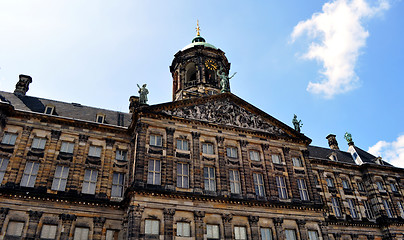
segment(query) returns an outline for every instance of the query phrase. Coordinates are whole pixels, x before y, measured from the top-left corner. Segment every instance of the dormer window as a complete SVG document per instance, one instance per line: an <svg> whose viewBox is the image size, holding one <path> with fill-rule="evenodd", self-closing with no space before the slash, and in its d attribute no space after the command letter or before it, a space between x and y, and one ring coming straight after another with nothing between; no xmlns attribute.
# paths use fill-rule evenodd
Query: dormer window
<svg viewBox="0 0 404 240"><path fill-rule="evenodd" d="M51 115L53 114L54 110L55 107L51 105L48 105L45 107L44 114Z"/></svg>
<svg viewBox="0 0 404 240"><path fill-rule="evenodd" d="M104 123L105 119L105 115L103 114L97 114L96 117L96 122L99 123Z"/></svg>

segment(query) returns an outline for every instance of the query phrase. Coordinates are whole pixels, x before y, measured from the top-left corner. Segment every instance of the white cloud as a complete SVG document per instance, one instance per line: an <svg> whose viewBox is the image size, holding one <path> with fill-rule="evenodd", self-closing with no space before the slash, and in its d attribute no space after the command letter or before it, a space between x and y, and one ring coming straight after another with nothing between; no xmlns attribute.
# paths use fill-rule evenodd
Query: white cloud
<svg viewBox="0 0 404 240"><path fill-rule="evenodd" d="M376 156L380 156L386 161L397 167L399 167L404 168L404 134L400 136L393 142L380 141L371 147L369 147L368 152Z"/></svg>
<svg viewBox="0 0 404 240"><path fill-rule="evenodd" d="M366 40L370 33L363 28L363 20L368 19L389 8L388 0L379 0L377 6L371 6L364 0L332 0L323 5L321 13L316 13L312 15L311 19L299 22L295 27L291 35L293 41L305 34L312 40L308 50L303 56L304 59L316 60L322 63L323 68L320 72L322 80L319 82L309 82L307 90L316 94L321 94L328 98L334 97L334 95L350 91L358 87L358 77L355 73L355 66L359 54L359 50L366 45Z"/></svg>

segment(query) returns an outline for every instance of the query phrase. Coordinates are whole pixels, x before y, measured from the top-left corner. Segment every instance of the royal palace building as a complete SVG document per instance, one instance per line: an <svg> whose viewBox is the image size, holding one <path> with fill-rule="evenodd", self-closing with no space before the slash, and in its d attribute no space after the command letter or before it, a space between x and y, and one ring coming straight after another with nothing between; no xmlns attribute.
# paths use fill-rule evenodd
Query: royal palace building
<svg viewBox="0 0 404 240"><path fill-rule="evenodd" d="M21 74L14 93L0 91L0 239L96 239L107 240L118 239L211 240L215 239L258 240L286 239L291 240L343 240L404 239L404 169L395 167L357 147L347 133L348 152L341 151L333 133L327 136L329 148L311 146L311 139L300 132L299 127L290 127L230 92L229 77L230 65L223 51L208 43L198 34L191 43L175 54L170 69L173 83L172 102L153 105L147 105L147 89L145 85L139 89L140 97L130 97L129 113L125 113L35 97L26 95L32 78Z"/></svg>

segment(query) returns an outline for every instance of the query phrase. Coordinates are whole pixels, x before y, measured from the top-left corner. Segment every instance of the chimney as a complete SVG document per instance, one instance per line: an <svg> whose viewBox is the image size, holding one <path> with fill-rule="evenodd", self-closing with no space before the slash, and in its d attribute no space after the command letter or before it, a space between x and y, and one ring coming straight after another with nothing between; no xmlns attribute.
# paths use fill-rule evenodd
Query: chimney
<svg viewBox="0 0 404 240"><path fill-rule="evenodd" d="M16 86L14 93L15 95L24 96L25 96L27 92L29 89L29 85L32 81L32 79L30 76L21 74L19 76L19 80Z"/></svg>
<svg viewBox="0 0 404 240"><path fill-rule="evenodd" d="M129 108L129 112L132 113L134 112L135 108L136 108L140 106L139 97L135 96L131 96L129 100L130 103Z"/></svg>
<svg viewBox="0 0 404 240"><path fill-rule="evenodd" d="M339 150L338 143L336 139L336 135L332 134L330 134L325 138L329 141L328 142L330 149L337 150Z"/></svg>

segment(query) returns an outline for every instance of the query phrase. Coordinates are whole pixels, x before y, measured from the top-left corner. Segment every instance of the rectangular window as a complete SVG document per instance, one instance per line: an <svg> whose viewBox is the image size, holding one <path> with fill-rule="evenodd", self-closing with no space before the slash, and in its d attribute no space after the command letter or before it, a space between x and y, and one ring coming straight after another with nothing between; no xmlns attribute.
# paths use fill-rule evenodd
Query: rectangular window
<svg viewBox="0 0 404 240"><path fill-rule="evenodd" d="M235 170L229 170L230 187L231 193L235 194L239 194L241 193L241 189L240 178L239 171Z"/></svg>
<svg viewBox="0 0 404 240"><path fill-rule="evenodd" d="M154 220L146 219L145 222L145 234L148 235L159 235L159 220Z"/></svg>
<svg viewBox="0 0 404 240"><path fill-rule="evenodd" d="M232 158L238 158L238 152L237 148L233 147L227 147L226 149L227 157Z"/></svg>
<svg viewBox="0 0 404 240"><path fill-rule="evenodd" d="M363 192L364 190L365 192L365 188L364 185L362 181L358 182L357 181L358 190Z"/></svg>
<svg viewBox="0 0 404 240"><path fill-rule="evenodd" d="M277 164L281 164L282 163L281 160L281 156L277 154L273 154L271 155L272 161L273 163Z"/></svg>
<svg viewBox="0 0 404 240"><path fill-rule="evenodd" d="M15 145L16 140L17 136L17 134L11 133L6 133L8 132L4 133L4 135L1 143L7 145Z"/></svg>
<svg viewBox="0 0 404 240"><path fill-rule="evenodd" d="M309 197L307 188L306 183L304 179L297 179L297 182L300 195L301 200L306 201L310 200L309 199Z"/></svg>
<svg viewBox="0 0 404 240"><path fill-rule="evenodd" d="M37 175L39 168L39 163L33 162L27 162L24 171L23 176L20 183L20 186L25 187L34 187Z"/></svg>
<svg viewBox="0 0 404 240"><path fill-rule="evenodd" d="M96 146L90 146L89 150L89 154L87 154L91 157L95 157L99 158L101 157L101 153L102 147Z"/></svg>
<svg viewBox="0 0 404 240"><path fill-rule="evenodd" d="M343 179L342 182L343 189L351 189L350 185L348 181L348 180Z"/></svg>
<svg viewBox="0 0 404 240"><path fill-rule="evenodd" d="M52 225L44 224L42 227L40 238L43 239L56 239L57 229L57 225Z"/></svg>
<svg viewBox="0 0 404 240"><path fill-rule="evenodd" d="M182 188L189 188L189 165L184 163L178 163L177 166L177 187Z"/></svg>
<svg viewBox="0 0 404 240"><path fill-rule="evenodd" d="M49 105L45 107L44 113L50 115L52 115L54 110L54 107L53 106L49 106Z"/></svg>
<svg viewBox="0 0 404 240"><path fill-rule="evenodd" d="M160 135L150 135L150 145L153 146L161 147L162 145L162 136Z"/></svg>
<svg viewBox="0 0 404 240"><path fill-rule="evenodd" d="M364 208L365 210L365 214L367 219L373 219L375 218L370 204L368 201L363 201Z"/></svg>
<svg viewBox="0 0 404 240"><path fill-rule="evenodd" d="M113 177L111 193L111 197L121 197L123 196L124 178L124 174L122 173L113 173Z"/></svg>
<svg viewBox="0 0 404 240"><path fill-rule="evenodd" d="M390 183L390 185L392 192L398 192L397 185L394 183Z"/></svg>
<svg viewBox="0 0 404 240"><path fill-rule="evenodd" d="M67 181L69 169L69 167L63 166L57 166L56 168L54 177L51 189L57 191L65 191L65 189Z"/></svg>
<svg viewBox="0 0 404 240"><path fill-rule="evenodd" d="M64 153L73 154L74 147L74 143L72 142L62 142L61 147L61 148L60 152Z"/></svg>
<svg viewBox="0 0 404 240"><path fill-rule="evenodd" d="M286 184L285 179L283 176L276 176L276 180L278 191L278 195L280 199L287 199L288 197Z"/></svg>
<svg viewBox="0 0 404 240"><path fill-rule="evenodd" d="M24 222L20 222L10 221L7 228L6 235L9 236L21 237L22 235L23 230L24 226Z"/></svg>
<svg viewBox="0 0 404 240"><path fill-rule="evenodd" d="M235 240L245 240L247 239L246 232L246 228L244 227L239 226L235 226L234 229Z"/></svg>
<svg viewBox="0 0 404 240"><path fill-rule="evenodd" d="M45 149L46 139L47 138L39 138L35 137L33 140L31 148L34 149L42 150Z"/></svg>
<svg viewBox="0 0 404 240"><path fill-rule="evenodd" d="M177 236L182 237L190 237L190 223L184 222L177 222Z"/></svg>
<svg viewBox="0 0 404 240"><path fill-rule="evenodd" d="M341 217L342 215L342 213L340 207L338 198L333 197L331 198L332 202L333 211L336 217Z"/></svg>
<svg viewBox="0 0 404 240"><path fill-rule="evenodd" d="M86 168L85 172L83 184L82 193L89 194L95 194L96 185L97 181L98 172L97 170L87 169Z"/></svg>
<svg viewBox="0 0 404 240"><path fill-rule="evenodd" d="M328 187L334 188L335 187L334 182L334 180L333 179L328 177L327 179L326 177L326 182Z"/></svg>
<svg viewBox="0 0 404 240"><path fill-rule="evenodd" d="M77 240L87 240L89 235L89 228L81 227L76 227L75 230L74 234L74 238L72 239Z"/></svg>
<svg viewBox="0 0 404 240"><path fill-rule="evenodd" d="M260 229L261 235L261 240L273 240L272 236L272 232L270 228L262 228Z"/></svg>
<svg viewBox="0 0 404 240"><path fill-rule="evenodd" d="M216 191L215 171L215 168L211 167L204 167L204 187L206 191Z"/></svg>
<svg viewBox="0 0 404 240"><path fill-rule="evenodd" d="M263 179L263 175L259 173L253 173L254 186L255 188L256 195L261 197L265 196L264 186Z"/></svg>
<svg viewBox="0 0 404 240"><path fill-rule="evenodd" d="M293 229L286 229L285 232L285 236L286 238L284 239L289 240L297 240L296 231Z"/></svg>
<svg viewBox="0 0 404 240"><path fill-rule="evenodd" d="M383 203L386 213L389 218L393 218L393 215L390 203L385 199L381 200L383 201Z"/></svg>
<svg viewBox="0 0 404 240"><path fill-rule="evenodd" d="M97 114L96 117L96 122L99 123L104 123L105 115L101 114Z"/></svg>
<svg viewBox="0 0 404 240"><path fill-rule="evenodd" d="M308 240L319 240L319 235L317 231L313 230L308 230Z"/></svg>
<svg viewBox="0 0 404 240"><path fill-rule="evenodd" d="M353 199L347 199L348 205L349 210L352 218L354 219L358 218L358 215L356 209L355 204Z"/></svg>
<svg viewBox="0 0 404 240"><path fill-rule="evenodd" d="M5 173L6 172L9 161L9 159L5 158L0 158L0 184L2 183Z"/></svg>
<svg viewBox="0 0 404 240"><path fill-rule="evenodd" d="M381 181L377 181L376 184L378 188L379 191L385 191L385 189L382 182Z"/></svg>
<svg viewBox="0 0 404 240"><path fill-rule="evenodd" d="M208 143L203 143L202 146L202 152L205 154L214 154L213 145L214 144Z"/></svg>
<svg viewBox="0 0 404 240"><path fill-rule="evenodd" d="M219 239L219 226L217 225L213 225L207 224L206 226L207 234L206 232L207 239Z"/></svg>
<svg viewBox="0 0 404 240"><path fill-rule="evenodd" d="M250 160L255 161L260 161L260 153L258 151L252 150L249 152L250 156Z"/></svg>
<svg viewBox="0 0 404 240"><path fill-rule="evenodd" d="M177 139L177 149L180 150L188 151L189 150L188 141L183 139Z"/></svg>
<svg viewBox="0 0 404 240"><path fill-rule="evenodd" d="M292 160L293 166L298 167L303 167L303 163L301 159L297 157L293 157Z"/></svg>
<svg viewBox="0 0 404 240"><path fill-rule="evenodd" d="M403 218L404 220L404 206L402 202L400 201L398 201L397 204L398 208L401 218Z"/></svg>
<svg viewBox="0 0 404 240"><path fill-rule="evenodd" d="M106 236L105 240L118 240L119 231L109 229L108 228L106 232Z"/></svg>
<svg viewBox="0 0 404 240"><path fill-rule="evenodd" d="M149 159L148 174L148 178L147 183L149 184L156 185L160 185L161 183L161 165L160 160L155 160L151 159L150 161Z"/></svg>
<svg viewBox="0 0 404 240"><path fill-rule="evenodd" d="M119 161L127 161L127 152L128 151L124 150L117 149L116 152L116 157L115 159Z"/></svg>

